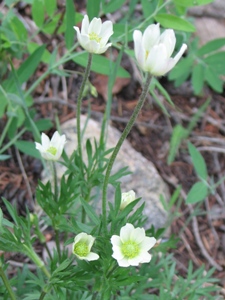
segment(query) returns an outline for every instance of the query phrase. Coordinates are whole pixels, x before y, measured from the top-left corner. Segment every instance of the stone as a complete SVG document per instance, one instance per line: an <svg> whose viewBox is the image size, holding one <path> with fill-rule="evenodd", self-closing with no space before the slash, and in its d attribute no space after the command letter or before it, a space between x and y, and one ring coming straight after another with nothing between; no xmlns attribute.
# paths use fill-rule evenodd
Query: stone
<svg viewBox="0 0 225 300"><path fill-rule="evenodd" d="M138 152L132 148L131 144L126 140L122 146L116 160L111 175L120 169L127 166L132 173L120 179L122 192L126 192L130 190L134 190L137 198L142 197L141 203L145 202L145 206L144 213L148 219L146 225L148 227L152 225L156 228L160 228L167 225L168 217L168 212L163 207L160 200L160 195L162 195L167 202L170 197L168 188L160 176L153 164L145 158ZM66 153L70 156L77 147L76 122L76 119L72 119L61 125L61 131L67 136L67 142L65 148ZM93 143L94 139L99 140L101 129L101 123L89 118L83 140L83 148L85 153L85 148L86 140L90 138ZM115 147L116 144L121 134L117 129L109 125L108 130L107 149ZM65 170L61 164L57 164L57 171L58 177L61 177ZM114 189L110 186L108 190L108 197L109 201L113 201L114 195ZM81 128L83 129L86 121L86 117L81 115ZM99 200L98 206L100 211L101 203Z"/></svg>

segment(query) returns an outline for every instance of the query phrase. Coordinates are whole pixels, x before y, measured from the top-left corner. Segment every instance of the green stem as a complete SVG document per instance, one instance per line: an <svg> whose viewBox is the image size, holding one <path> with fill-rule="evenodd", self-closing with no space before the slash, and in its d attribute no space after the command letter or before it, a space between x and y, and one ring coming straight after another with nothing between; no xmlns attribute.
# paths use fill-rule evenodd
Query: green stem
<svg viewBox="0 0 225 300"><path fill-rule="evenodd" d="M0 277L1 277L3 282L5 286L8 291L9 295L12 300L16 300L16 297L9 282L9 281L4 272L1 265L0 266Z"/></svg>
<svg viewBox="0 0 225 300"><path fill-rule="evenodd" d="M41 259L36 253L32 247L30 245L29 247L24 244L23 246L25 251L25 252L28 256L42 271L49 279L51 276L47 269L46 268L44 263Z"/></svg>
<svg viewBox="0 0 225 300"><path fill-rule="evenodd" d="M78 154L79 154L81 170L81 171L83 175L83 166L82 151L81 132L81 128L80 123L81 123L80 119L81 115L81 106L83 95L84 90L88 77L89 77L92 59L92 55L93 54L89 53L87 66L85 71L82 83L80 89L79 94L77 100L77 109L76 113L77 123L77 136L78 150Z"/></svg>
<svg viewBox="0 0 225 300"><path fill-rule="evenodd" d="M39 300L43 300L47 293L44 291L42 291L41 296L40 294Z"/></svg>
<svg viewBox="0 0 225 300"><path fill-rule="evenodd" d="M55 238L56 246L59 258L59 261L61 261L61 252L60 245L59 232L56 228L55 230Z"/></svg>
<svg viewBox="0 0 225 300"><path fill-rule="evenodd" d="M112 154L109 160L103 184L102 197L102 211L103 225L103 229L106 234L107 231L107 217L106 213L107 193L107 189L109 181L110 175L114 162L121 147L124 141L128 135L145 101L146 97L148 93L151 80L151 76L149 72L145 83L143 89L142 93L130 119L125 128L119 140L116 145Z"/></svg>
<svg viewBox="0 0 225 300"><path fill-rule="evenodd" d="M58 202L58 183L57 176L56 165L54 161L52 163L52 172L54 184L54 194L55 202Z"/></svg>

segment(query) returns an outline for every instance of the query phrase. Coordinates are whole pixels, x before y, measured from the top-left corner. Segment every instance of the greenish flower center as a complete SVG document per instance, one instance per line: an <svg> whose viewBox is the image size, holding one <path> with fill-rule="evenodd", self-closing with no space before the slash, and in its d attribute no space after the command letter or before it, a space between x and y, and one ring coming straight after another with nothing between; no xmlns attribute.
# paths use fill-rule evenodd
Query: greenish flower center
<svg viewBox="0 0 225 300"><path fill-rule="evenodd" d="M98 43L100 43L101 39L101 37L100 37L94 32L90 33L89 36L90 40L93 40L97 42Z"/></svg>
<svg viewBox="0 0 225 300"><path fill-rule="evenodd" d="M48 152L55 156L57 152L57 149L55 147L51 146L51 147L47 149L47 153Z"/></svg>
<svg viewBox="0 0 225 300"><path fill-rule="evenodd" d="M138 244L134 241L130 241L132 240L126 242L122 245L121 250L121 251L126 258L132 258L136 257L139 253L140 252L140 248Z"/></svg>
<svg viewBox="0 0 225 300"><path fill-rule="evenodd" d="M89 250L87 244L85 242L79 241L81 242L76 243L74 247L74 253L81 257L85 257L89 254Z"/></svg>

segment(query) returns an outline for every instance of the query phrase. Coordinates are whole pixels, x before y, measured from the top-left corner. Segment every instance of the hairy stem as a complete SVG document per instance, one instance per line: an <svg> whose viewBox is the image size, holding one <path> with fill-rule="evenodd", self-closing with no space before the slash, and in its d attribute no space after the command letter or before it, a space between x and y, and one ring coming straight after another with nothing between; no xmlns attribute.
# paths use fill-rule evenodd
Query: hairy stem
<svg viewBox="0 0 225 300"><path fill-rule="evenodd" d="M107 198L107 189L112 168L118 153L124 141L128 135L131 129L134 124L137 117L145 101L149 88L151 80L151 76L149 72L141 94L138 102L129 121L128 122L119 140L116 145L112 154L109 160L103 184L102 197L102 211L103 225L103 229L106 235L107 229L107 215L106 211L107 207L106 208Z"/></svg>
<svg viewBox="0 0 225 300"><path fill-rule="evenodd" d="M0 264L0 277L1 277L3 282L5 286L8 291L9 295L12 300L16 300L16 297L13 291L9 281L4 272L2 268L1 263Z"/></svg>

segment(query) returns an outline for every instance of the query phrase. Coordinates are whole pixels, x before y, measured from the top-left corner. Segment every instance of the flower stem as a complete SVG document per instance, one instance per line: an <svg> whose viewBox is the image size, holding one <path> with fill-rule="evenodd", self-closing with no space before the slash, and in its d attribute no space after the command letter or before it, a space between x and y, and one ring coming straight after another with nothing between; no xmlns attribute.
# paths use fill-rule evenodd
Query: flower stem
<svg viewBox="0 0 225 300"><path fill-rule="evenodd" d="M0 264L0 277L1 277L3 282L5 286L8 291L9 295L12 300L16 300L16 297L13 291L8 279L5 274L2 268L1 261Z"/></svg>
<svg viewBox="0 0 225 300"><path fill-rule="evenodd" d="M112 154L109 160L103 184L102 194L102 211L103 225L103 229L106 235L107 229L107 216L106 212L107 194L107 189L112 168L118 153L124 141L128 135L131 129L134 124L137 117L145 101L149 88L151 80L152 77L151 77L150 73L148 73L146 81L143 87L143 89L138 102L129 121L128 122L119 140L116 145Z"/></svg>
<svg viewBox="0 0 225 300"><path fill-rule="evenodd" d="M92 59L92 55L93 54L89 53L87 66L85 71L80 89L77 101L77 109L76 113L77 123L77 138L78 148L78 152L80 159L80 161L81 171L83 175L83 165L82 152L81 133L81 123L80 119L81 115L81 106L83 95L84 90L88 77L89 77Z"/></svg>

